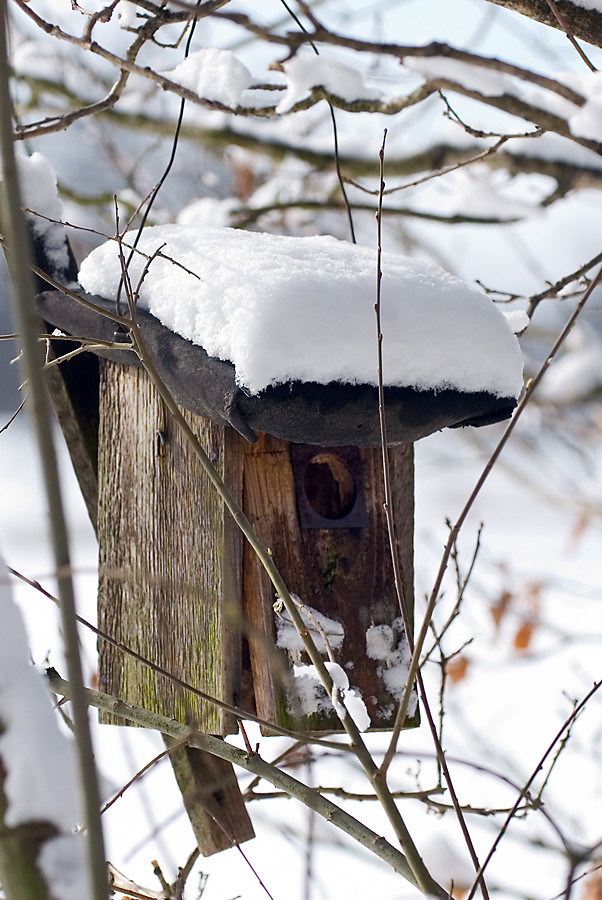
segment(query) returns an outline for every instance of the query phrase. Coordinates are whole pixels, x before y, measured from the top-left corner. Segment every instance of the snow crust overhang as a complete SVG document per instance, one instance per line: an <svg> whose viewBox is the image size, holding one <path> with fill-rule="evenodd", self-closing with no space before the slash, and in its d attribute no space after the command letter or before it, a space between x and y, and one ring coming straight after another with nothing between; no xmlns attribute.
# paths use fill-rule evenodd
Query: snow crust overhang
<svg viewBox="0 0 602 900"><path fill-rule="evenodd" d="M329 236L291 237L224 228L163 225L144 229L127 269L140 308L152 313L167 328L201 347L212 357L233 363L241 390L255 396L270 386L298 383L378 385L375 303L377 275L377 249L355 245ZM449 388L467 392L486 392L499 397L516 396L522 385L522 361L519 346L499 309L481 292L427 261L382 252L381 327L383 334L383 377L385 385L438 391ZM94 250L81 264L79 281L86 292L112 300L118 294L122 273L117 242L109 241Z"/></svg>
<svg viewBox="0 0 602 900"><path fill-rule="evenodd" d="M373 385L305 382L296 381L268 387L254 396L242 390L237 383L234 365L230 362L210 357L204 349L173 332L147 311L139 309L137 315L141 335L158 371L180 406L196 414L232 426L252 443L258 430L292 442L336 446L378 446L380 441L377 388ZM515 396L497 396L487 391L461 391L457 389L421 390L414 387L386 386L385 392L388 438L393 443L410 443L446 427L490 424L509 417L516 404ZM43 318L66 333L108 341L115 340L115 327L112 322L57 291L47 291L37 296L38 310ZM127 365L140 366L135 353L127 350L99 350L96 355ZM108 311L115 311L115 303L92 295L91 300Z"/></svg>
<svg viewBox="0 0 602 900"><path fill-rule="evenodd" d="M294 238L220 228L197 228L169 225L144 229L127 271L137 298L136 316L142 339L159 374L181 407L202 416L231 425L252 442L260 431L300 444L378 446L380 442L376 326L374 311L376 288L376 251L326 237ZM500 311L480 292L428 262L383 253L381 287L385 398L389 442L409 443L445 427L491 424L511 416L522 381L522 359L518 344ZM118 340L113 321L60 292L47 290L36 298L41 317L68 335L110 342ZM79 269L80 291L106 312L115 312L117 296L121 295L121 313L125 306L119 245L111 240L93 251ZM44 234L35 236L37 253L55 275L66 276ZM132 350L94 349L95 353L123 364L140 365Z"/></svg>

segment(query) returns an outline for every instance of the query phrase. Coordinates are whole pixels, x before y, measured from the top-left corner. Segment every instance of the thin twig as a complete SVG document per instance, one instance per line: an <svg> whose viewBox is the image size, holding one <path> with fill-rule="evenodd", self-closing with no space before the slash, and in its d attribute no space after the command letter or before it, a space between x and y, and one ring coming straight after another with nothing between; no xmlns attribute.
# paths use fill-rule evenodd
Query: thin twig
<svg viewBox="0 0 602 900"><path fill-rule="evenodd" d="M6 423L0 428L0 434L1 434L8 429L25 406L28 399L28 395L25 395L22 400L14 412L10 417Z"/></svg>
<svg viewBox="0 0 602 900"><path fill-rule="evenodd" d="M423 663L428 660L436 647L439 646L443 655L441 642L446 632L451 626L454 620L459 614L463 598L473 573L480 550L481 540L484 524L480 523L478 530L471 562L467 573L463 580L461 579L459 569L457 569L457 598L453 608L450 613L447 620L443 625L440 632L436 632L432 619L431 618L430 626L435 638L435 642L432 648L425 655L423 659ZM454 564L456 567L457 559L457 552L454 550ZM462 649L472 641L470 637L463 646ZM451 522L447 521L448 527L451 527Z"/></svg>
<svg viewBox="0 0 602 900"><path fill-rule="evenodd" d="M159 762L165 758L178 751L181 747L185 746L185 742L181 741L170 747L162 751L154 757L140 769L128 781L119 791L115 793L111 799L105 803L101 809L101 815L104 815L125 793L128 789L143 778L145 774Z"/></svg>
<svg viewBox="0 0 602 900"><path fill-rule="evenodd" d="M565 18L559 9L555 0L546 0L552 13L558 22L561 29L565 32L566 36L584 62L592 72L597 71L596 67L591 62L575 38Z"/></svg>
<svg viewBox="0 0 602 900"><path fill-rule="evenodd" d="M333 105L327 100L329 108L332 126L333 136L333 145L335 169L346 211L350 233L352 243L356 244L356 237L352 213L345 185L345 180L341 171L337 124ZM307 34L307 30L299 18L285 0L279 0L301 30ZM311 12L305 4L300 4L311 22L315 25L315 21ZM311 46L317 56L319 52L315 43L311 42Z"/></svg>
<svg viewBox="0 0 602 900"><path fill-rule="evenodd" d="M193 868L199 857L200 853L198 846L193 849L184 866L179 869L178 875L172 886L172 892L175 900L182 900L184 893L186 883L191 873Z"/></svg>
<svg viewBox="0 0 602 900"><path fill-rule="evenodd" d="M382 235L381 227L382 215L382 192L385 188L384 171L384 159L386 136L386 129L379 154L380 172L380 188L377 216L377 235L378 239L376 300L375 307L377 327L379 395L379 410L385 493L384 505L389 543L394 575L394 585L410 651L414 651L403 694L398 708L391 738L384 758L378 772L375 784L386 782L386 773L395 753L399 736L405 720L415 679L436 751L438 763L443 773L460 827L475 869L479 872L480 864L458 799L432 714L419 666L420 655L416 654L413 644L412 623L405 594L404 583L399 558L392 504L384 398L384 387L382 349L383 336L381 327ZM484 900L488 900L488 893L484 877L480 877L479 881Z"/></svg>
<svg viewBox="0 0 602 900"><path fill-rule="evenodd" d="M562 278L539 293L530 297L528 307L526 311L527 315L532 318L534 311L542 300L557 296L560 291L583 276L593 267L602 263L602 252L600 252L577 269L568 275Z"/></svg>
<svg viewBox="0 0 602 900"><path fill-rule="evenodd" d="M184 114L186 102L184 96L180 102L180 106L172 142L169 158L159 179L151 191L142 216L126 265L128 269L138 244L142 236L143 230L159 192L167 179L175 161ZM185 46L184 59L188 58L197 22L197 16L192 14L188 38ZM116 299L116 308L119 312L119 301L122 288L122 281L120 281ZM197 0L196 4L197 8L201 5L201 0Z"/></svg>
<svg viewBox="0 0 602 900"><path fill-rule="evenodd" d="M597 682L577 705L559 729L535 767L532 773L522 789L514 805L508 814L504 823L492 845L468 894L466 900L473 900L479 878L483 873L492 858L525 796L527 796L530 788L548 758L557 744L590 700L602 686L602 682Z"/></svg>
<svg viewBox="0 0 602 900"><path fill-rule="evenodd" d="M383 196L388 196L410 188L415 187L481 161L485 160L496 153L508 141L516 137L524 138L541 136L542 130L538 129L528 134L512 135L501 135L493 145L470 157L444 167L412 181L383 191ZM346 182L362 192L377 196L379 195L379 189L369 189L350 179L346 179Z"/></svg>
<svg viewBox="0 0 602 900"><path fill-rule="evenodd" d="M377 263L376 296L374 307L376 322L379 419L384 490L385 497L383 506L386 520L390 554L393 566L394 586L408 642L412 646L412 624L406 600L403 575L400 564L393 512L393 501L392 497L384 395L384 379L382 346L383 340L381 321L382 251L382 226L383 194L385 189L384 170L384 157L387 131L385 128L379 155L379 169L380 173L378 203L376 216L377 228ZM396 716L393 731L385 757L379 769L379 777L384 780L389 766L393 758L399 735L404 724L415 679L408 678Z"/></svg>
<svg viewBox="0 0 602 900"><path fill-rule="evenodd" d="M314 631L320 635L324 643L325 649L331 663L337 663L326 632L310 609L302 603L296 595L290 594L300 612L307 617L312 626ZM289 625L294 625L291 621L282 615L281 610L281 604L278 600L273 606L275 613L285 622Z"/></svg>

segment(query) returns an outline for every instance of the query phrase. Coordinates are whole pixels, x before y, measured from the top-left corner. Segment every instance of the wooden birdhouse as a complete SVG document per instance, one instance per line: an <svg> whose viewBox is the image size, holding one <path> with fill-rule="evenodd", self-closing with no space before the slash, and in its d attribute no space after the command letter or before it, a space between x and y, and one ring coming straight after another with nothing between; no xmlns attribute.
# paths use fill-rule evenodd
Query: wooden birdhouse
<svg viewBox="0 0 602 900"><path fill-rule="evenodd" d="M376 338L373 322L375 254L331 239L292 239L209 228L192 235L168 226L145 231L131 273L138 304L136 319L146 352L220 475L276 563L319 650L346 674L350 693L362 707L363 726L374 730L391 728L407 671L409 650L395 591L386 519L376 373ZM52 391L99 539L99 628L178 680L150 670L108 643L99 643L99 689L221 736L238 731L237 717L196 695L186 684L266 723L304 732L341 731L338 715L314 676L295 629L278 606L274 588L134 352L112 347L61 366L63 383ZM514 406L521 365L517 346L502 318L483 296L431 266L384 257L383 304L397 304L385 317L385 396L394 515L406 603L413 608L413 441L443 427L493 422L508 416ZM210 853L253 836L229 767L189 750L174 755L173 762L203 853ZM45 291L37 298L42 319L70 335L115 343L115 323L57 291ZM96 250L79 274L88 299L101 311L126 313L116 244ZM193 303L213 307L212 315L200 325ZM259 336L256 355L243 335L255 330ZM295 321L287 292L292 293L303 314ZM193 258L184 249L186 240L202 252ZM138 289L136 265L147 269ZM418 721L415 704L406 724ZM358 290L367 308L358 312Z"/></svg>

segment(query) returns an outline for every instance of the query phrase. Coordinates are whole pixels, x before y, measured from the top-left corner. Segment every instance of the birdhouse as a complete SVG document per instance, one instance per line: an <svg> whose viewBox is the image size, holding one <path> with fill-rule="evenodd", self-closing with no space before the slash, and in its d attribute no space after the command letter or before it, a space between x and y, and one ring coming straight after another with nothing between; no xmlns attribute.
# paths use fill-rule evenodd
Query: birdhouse
<svg viewBox="0 0 602 900"><path fill-rule="evenodd" d="M145 230L129 270L137 301L136 318L145 350L216 469L276 563L321 654L338 665L362 729L391 729L406 679L410 655L395 589L387 528L379 415L374 314L376 253L328 238L286 238L221 229L192 230L166 226ZM83 377L79 357L61 367L64 385L59 401L77 471L97 526L99 545L99 628L178 680L149 669L108 643L99 643L99 689L171 717L184 718L206 733L225 735L238 731L237 718L187 689L186 684L262 720L267 734L270 724L310 733L341 731L339 718L311 668L296 630L279 605L272 585L134 352L116 345L127 338L102 311L126 313L117 244L110 242L92 253L80 270L81 291L97 312L58 291L42 291L37 299L42 318L71 336L96 340L94 363ZM384 254L382 288L385 401L394 517L405 600L413 608L413 441L443 427L494 422L509 416L515 404L522 372L518 346L500 314L484 296L430 265ZM236 811L225 829L211 826L218 814L195 813L193 799L208 774L188 750L185 761L173 761L203 852L209 853L253 835L242 810ZM231 773L224 768L221 788L234 792ZM415 703L405 725L418 721ZM97 491L90 474L96 465Z"/></svg>

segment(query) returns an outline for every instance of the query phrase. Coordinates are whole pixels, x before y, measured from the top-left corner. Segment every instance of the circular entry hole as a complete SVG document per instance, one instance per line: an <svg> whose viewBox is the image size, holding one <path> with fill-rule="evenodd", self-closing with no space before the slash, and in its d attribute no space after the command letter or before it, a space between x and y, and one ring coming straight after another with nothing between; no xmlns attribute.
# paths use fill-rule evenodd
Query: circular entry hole
<svg viewBox="0 0 602 900"><path fill-rule="evenodd" d="M306 466L304 478L304 488L307 499L315 513L324 518L336 520L346 517L352 510L356 501L357 491L354 477L349 469L341 459L332 453L319 453L313 457Z"/></svg>

